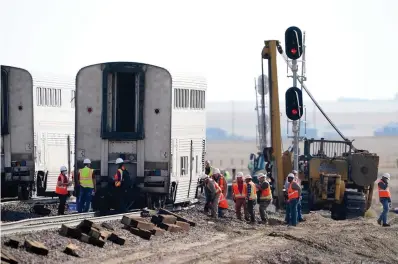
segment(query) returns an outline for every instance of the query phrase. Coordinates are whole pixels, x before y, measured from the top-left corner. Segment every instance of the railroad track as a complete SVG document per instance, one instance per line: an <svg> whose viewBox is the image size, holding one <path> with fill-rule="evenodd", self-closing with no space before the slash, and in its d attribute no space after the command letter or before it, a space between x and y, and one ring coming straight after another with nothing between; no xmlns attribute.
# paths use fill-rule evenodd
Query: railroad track
<svg viewBox="0 0 398 264"><path fill-rule="evenodd" d="M43 217L31 219L26 219L9 223L5 223L0 225L1 236L19 233L26 233L60 228L62 224L65 224L72 227L78 225L82 220L86 219L98 223L107 221L120 220L123 215L135 215L139 216L142 210L138 209L122 214L117 214L105 216L97 217L95 216L95 212L83 213L67 215L50 217Z"/></svg>
<svg viewBox="0 0 398 264"><path fill-rule="evenodd" d="M60 202L58 198L40 197L42 198L35 198L28 200L6 200L1 202L1 205L9 205L22 203L29 204L41 203L42 204L52 204Z"/></svg>

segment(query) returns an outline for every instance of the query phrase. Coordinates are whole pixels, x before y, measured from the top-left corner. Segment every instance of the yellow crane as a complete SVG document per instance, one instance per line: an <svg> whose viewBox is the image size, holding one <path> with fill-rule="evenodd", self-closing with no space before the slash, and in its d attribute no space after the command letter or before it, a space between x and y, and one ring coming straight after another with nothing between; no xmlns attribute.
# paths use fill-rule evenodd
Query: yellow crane
<svg viewBox="0 0 398 264"><path fill-rule="evenodd" d="M300 79L298 79L303 88L320 111L343 139L342 141L319 139L304 139L304 156L305 161L304 166L300 171L302 190L302 201L304 213L311 210L328 209L332 211L332 218L336 220L364 216L366 210L371 206L374 183L377 178L379 156L366 150L356 149L350 140L346 138L331 121L312 96ZM283 189L286 175L292 171L293 165L292 156L290 151L283 152L281 138L279 95L277 68L277 53L281 53L291 70L292 66L286 57L278 40L266 40L261 53L262 59L268 61L268 72L270 107L271 148L265 148L263 153L270 153L271 155L264 154L266 162L273 161L272 175L275 181L275 189L274 196L276 196L277 204L281 207L284 202L284 196Z"/></svg>

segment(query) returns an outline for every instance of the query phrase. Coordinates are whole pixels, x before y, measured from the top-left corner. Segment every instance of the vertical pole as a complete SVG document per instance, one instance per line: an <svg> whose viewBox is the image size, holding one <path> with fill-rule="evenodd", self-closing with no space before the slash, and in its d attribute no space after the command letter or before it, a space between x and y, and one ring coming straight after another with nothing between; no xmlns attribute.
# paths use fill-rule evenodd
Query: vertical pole
<svg viewBox="0 0 398 264"><path fill-rule="evenodd" d="M293 124L292 131L294 135L293 145L294 149L293 148L294 154L294 161L293 166L294 170L298 170L298 156L299 134L299 120L295 120L297 121L293 121ZM292 62L293 82L293 86L296 87L297 85L297 70L298 72L297 60L293 60Z"/></svg>
<svg viewBox="0 0 398 264"><path fill-rule="evenodd" d="M68 164L66 165L68 165L67 170L68 168L68 175L70 175L71 171L71 148L70 135L68 135L67 138L67 153L68 151L67 160ZM69 178L68 180L70 180Z"/></svg>
<svg viewBox="0 0 398 264"><path fill-rule="evenodd" d="M261 116L260 120L262 121L261 125L262 125L261 129L262 133L261 134L261 138L260 151L264 151L262 150L267 146L266 143L266 130L267 122L266 124L265 105L265 80L263 72L262 74L262 87L260 88L261 94Z"/></svg>

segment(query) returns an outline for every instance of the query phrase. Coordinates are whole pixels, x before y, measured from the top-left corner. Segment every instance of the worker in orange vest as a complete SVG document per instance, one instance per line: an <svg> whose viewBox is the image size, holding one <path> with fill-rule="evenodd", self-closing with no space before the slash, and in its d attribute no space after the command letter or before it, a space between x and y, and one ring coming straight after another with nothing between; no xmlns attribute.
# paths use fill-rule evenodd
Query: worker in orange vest
<svg viewBox="0 0 398 264"><path fill-rule="evenodd" d="M247 211L245 197L246 199L246 194L245 192L247 188L246 184L243 180L243 174L242 172L238 172L235 180L232 185L233 200L235 203L235 211L236 215L239 220L242 220L242 215L241 211L243 206L245 220L246 218L247 220Z"/></svg>
<svg viewBox="0 0 398 264"><path fill-rule="evenodd" d="M59 196L59 200L60 200L58 208L58 215L64 215L66 202L68 196L68 192L67 187L71 185L72 183L73 182L69 182L67 175L67 169L65 166L61 166L60 170L60 174L58 177L55 193Z"/></svg>
<svg viewBox="0 0 398 264"><path fill-rule="evenodd" d="M115 162L116 165L118 165L118 168L114 176L114 190L115 190L114 194L115 202L118 206L118 212L120 213L124 213L128 208L129 196L129 192L131 192L131 179L128 171L124 165L125 161L121 158L117 158Z"/></svg>
<svg viewBox="0 0 398 264"><path fill-rule="evenodd" d="M391 207L391 194L388 185L389 181L391 177L389 173L383 173L381 179L377 181L377 185L378 189L380 203L383 205L383 210L377 221L378 224L384 226L382 227L387 227L391 225L387 223L387 216L388 212Z"/></svg>
<svg viewBox="0 0 398 264"><path fill-rule="evenodd" d="M218 206L218 217L220 218L224 217L224 211L228 209L228 203L226 198L221 192L219 201Z"/></svg>
<svg viewBox="0 0 398 264"><path fill-rule="evenodd" d="M297 207L298 205L299 199L301 195L301 188L294 179L294 174L290 173L289 173L287 177L289 185L288 184L287 197L287 202L288 204L286 212L286 216L285 220L286 220L288 225L296 226L298 221Z"/></svg>
<svg viewBox="0 0 398 264"><path fill-rule="evenodd" d="M254 208L256 204L257 196L256 186L254 182L252 182L252 177L251 175L247 175L245 178L246 186L245 190L246 198L247 209L248 213L250 216L250 221L252 224L255 223L255 213Z"/></svg>
<svg viewBox="0 0 398 264"><path fill-rule="evenodd" d="M223 176L218 168L215 168L213 172L213 175L211 176L219 186L221 189L224 196L227 197L227 193L228 189L227 182L224 176Z"/></svg>
<svg viewBox="0 0 398 264"><path fill-rule="evenodd" d="M218 217L218 206L220 198L220 197L222 193L221 187L217 184L213 178L207 177L204 181L206 191L205 192L207 196L206 200L207 202L205 207L206 209L206 206L211 208L211 215L212 217L217 219Z"/></svg>
<svg viewBox="0 0 398 264"><path fill-rule="evenodd" d="M262 223L266 224L268 220L268 216L266 211L267 207L271 204L272 200L272 196L271 187L265 175L261 173L258 178L259 180L258 191L259 189L258 197L259 207L259 211Z"/></svg>

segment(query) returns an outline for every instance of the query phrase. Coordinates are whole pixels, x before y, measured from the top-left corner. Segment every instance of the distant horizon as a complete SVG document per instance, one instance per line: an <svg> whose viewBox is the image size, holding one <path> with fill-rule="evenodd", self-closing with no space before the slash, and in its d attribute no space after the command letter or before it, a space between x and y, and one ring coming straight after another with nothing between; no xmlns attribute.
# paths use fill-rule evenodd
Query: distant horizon
<svg viewBox="0 0 398 264"><path fill-rule="evenodd" d="M324 100L318 100L321 102L355 102L374 101L398 101L398 92L396 95L391 98L386 99L388 98L383 99L379 98L374 99L366 98L357 98L341 97L336 99ZM253 100L211 100L209 99L205 101L207 102L251 102L255 101L255 98L253 96ZM313 101L305 97L304 101L307 102L311 102ZM283 102L283 98L279 100Z"/></svg>

